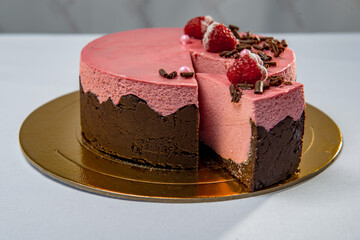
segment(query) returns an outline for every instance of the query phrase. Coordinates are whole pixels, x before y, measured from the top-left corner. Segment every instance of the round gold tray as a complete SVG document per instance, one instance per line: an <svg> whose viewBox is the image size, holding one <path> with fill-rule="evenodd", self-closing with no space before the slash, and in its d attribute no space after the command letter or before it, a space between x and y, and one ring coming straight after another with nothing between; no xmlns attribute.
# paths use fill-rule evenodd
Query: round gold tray
<svg viewBox="0 0 360 240"><path fill-rule="evenodd" d="M88 146L81 137L80 124L79 93L75 92L58 98L42 106L29 115L20 129L20 144L28 161L40 171L53 178L77 188L103 195L127 199L163 202L202 202L226 200L248 197L267 193L282 189L301 182L319 173L332 163L342 147L342 138L339 128L329 117L311 105L307 104L306 111L305 133L302 160L299 167L300 171L285 181L265 189L253 192L249 192L239 181L234 178L225 170L212 164L205 160L201 161L198 171L184 170L155 169L114 159L110 156L97 151Z"/></svg>

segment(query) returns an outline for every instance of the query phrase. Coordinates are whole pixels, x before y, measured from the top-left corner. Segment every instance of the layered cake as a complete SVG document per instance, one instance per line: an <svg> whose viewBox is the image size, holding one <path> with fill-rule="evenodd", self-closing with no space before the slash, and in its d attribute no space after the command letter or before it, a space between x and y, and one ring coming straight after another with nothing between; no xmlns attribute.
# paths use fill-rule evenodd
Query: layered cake
<svg viewBox="0 0 360 240"><path fill-rule="evenodd" d="M296 64L294 52L287 46L286 42L249 33L240 33L234 25L228 28L209 17L198 17L189 21L185 28L166 28L142 29L110 34L97 39L85 46L81 53L80 66L81 125L84 139L96 149L124 160L160 167L187 169L197 169L199 160L199 141L216 154L217 160L252 191L266 187L283 180L295 172L300 161L304 128L304 101L303 84L296 82Z"/></svg>

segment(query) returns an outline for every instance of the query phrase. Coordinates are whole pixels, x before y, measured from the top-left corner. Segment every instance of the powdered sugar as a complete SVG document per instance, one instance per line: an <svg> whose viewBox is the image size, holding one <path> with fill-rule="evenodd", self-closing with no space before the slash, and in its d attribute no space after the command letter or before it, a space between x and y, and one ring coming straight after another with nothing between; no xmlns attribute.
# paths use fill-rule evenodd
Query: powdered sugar
<svg viewBox="0 0 360 240"><path fill-rule="evenodd" d="M209 26L212 22L214 22L213 18L210 16L208 15L203 18L205 19L201 21L201 29L202 33L205 33L207 30Z"/></svg>
<svg viewBox="0 0 360 240"><path fill-rule="evenodd" d="M209 42L210 38L209 38L214 28L220 25L220 23L214 21L213 23L209 25L206 31L202 40L203 45L205 49L208 49L209 45Z"/></svg>

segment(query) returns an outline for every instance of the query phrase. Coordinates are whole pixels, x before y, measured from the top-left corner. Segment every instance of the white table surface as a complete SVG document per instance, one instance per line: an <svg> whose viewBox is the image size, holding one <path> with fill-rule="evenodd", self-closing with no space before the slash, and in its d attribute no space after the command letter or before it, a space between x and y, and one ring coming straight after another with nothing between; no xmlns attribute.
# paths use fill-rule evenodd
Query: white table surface
<svg viewBox="0 0 360 240"><path fill-rule="evenodd" d="M339 126L343 134L344 142L342 151L335 162L321 174L303 183L282 191L250 198L220 202L187 204L172 204L131 201L106 197L81 191L55 181L40 173L27 162L21 151L18 140L19 129L24 119L35 109L53 99L78 89L78 65L81 48L97 35L16 35L0 34L0 99L1 105L0 130L1 134L0 143L1 160L0 175L0 239L200 239L275 239L360 239L360 57L360 33L342 34L278 34L279 39L284 37L297 54L298 81L305 84L306 101L317 107L330 116Z"/></svg>

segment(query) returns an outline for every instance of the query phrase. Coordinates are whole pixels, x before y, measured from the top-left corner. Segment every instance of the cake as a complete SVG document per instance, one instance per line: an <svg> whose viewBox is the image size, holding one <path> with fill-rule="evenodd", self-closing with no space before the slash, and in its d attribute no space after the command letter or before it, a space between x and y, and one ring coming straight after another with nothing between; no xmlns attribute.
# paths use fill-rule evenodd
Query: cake
<svg viewBox="0 0 360 240"><path fill-rule="evenodd" d="M254 38L256 44L265 43L265 38L251 33L238 33L236 27L225 33L232 38L225 44L220 44L223 49L218 49L211 34L221 26L209 17L193 18L185 27L185 32L192 36L184 35L183 28L162 28L140 29L110 34L99 38L86 45L81 52L80 65L80 101L82 134L85 141L96 149L124 160L159 167L182 169L197 169L199 161L199 142L215 153L217 160L252 191L266 187L285 179L295 172L300 162L304 127L304 101L303 84L296 82L296 62L294 52L284 43L278 47L279 52L261 49L260 57L253 58L254 53ZM252 57L261 71L254 81L243 83L239 79L236 70L243 67L241 58ZM277 54L271 62L265 58ZM190 24L195 18L196 24Z"/></svg>

